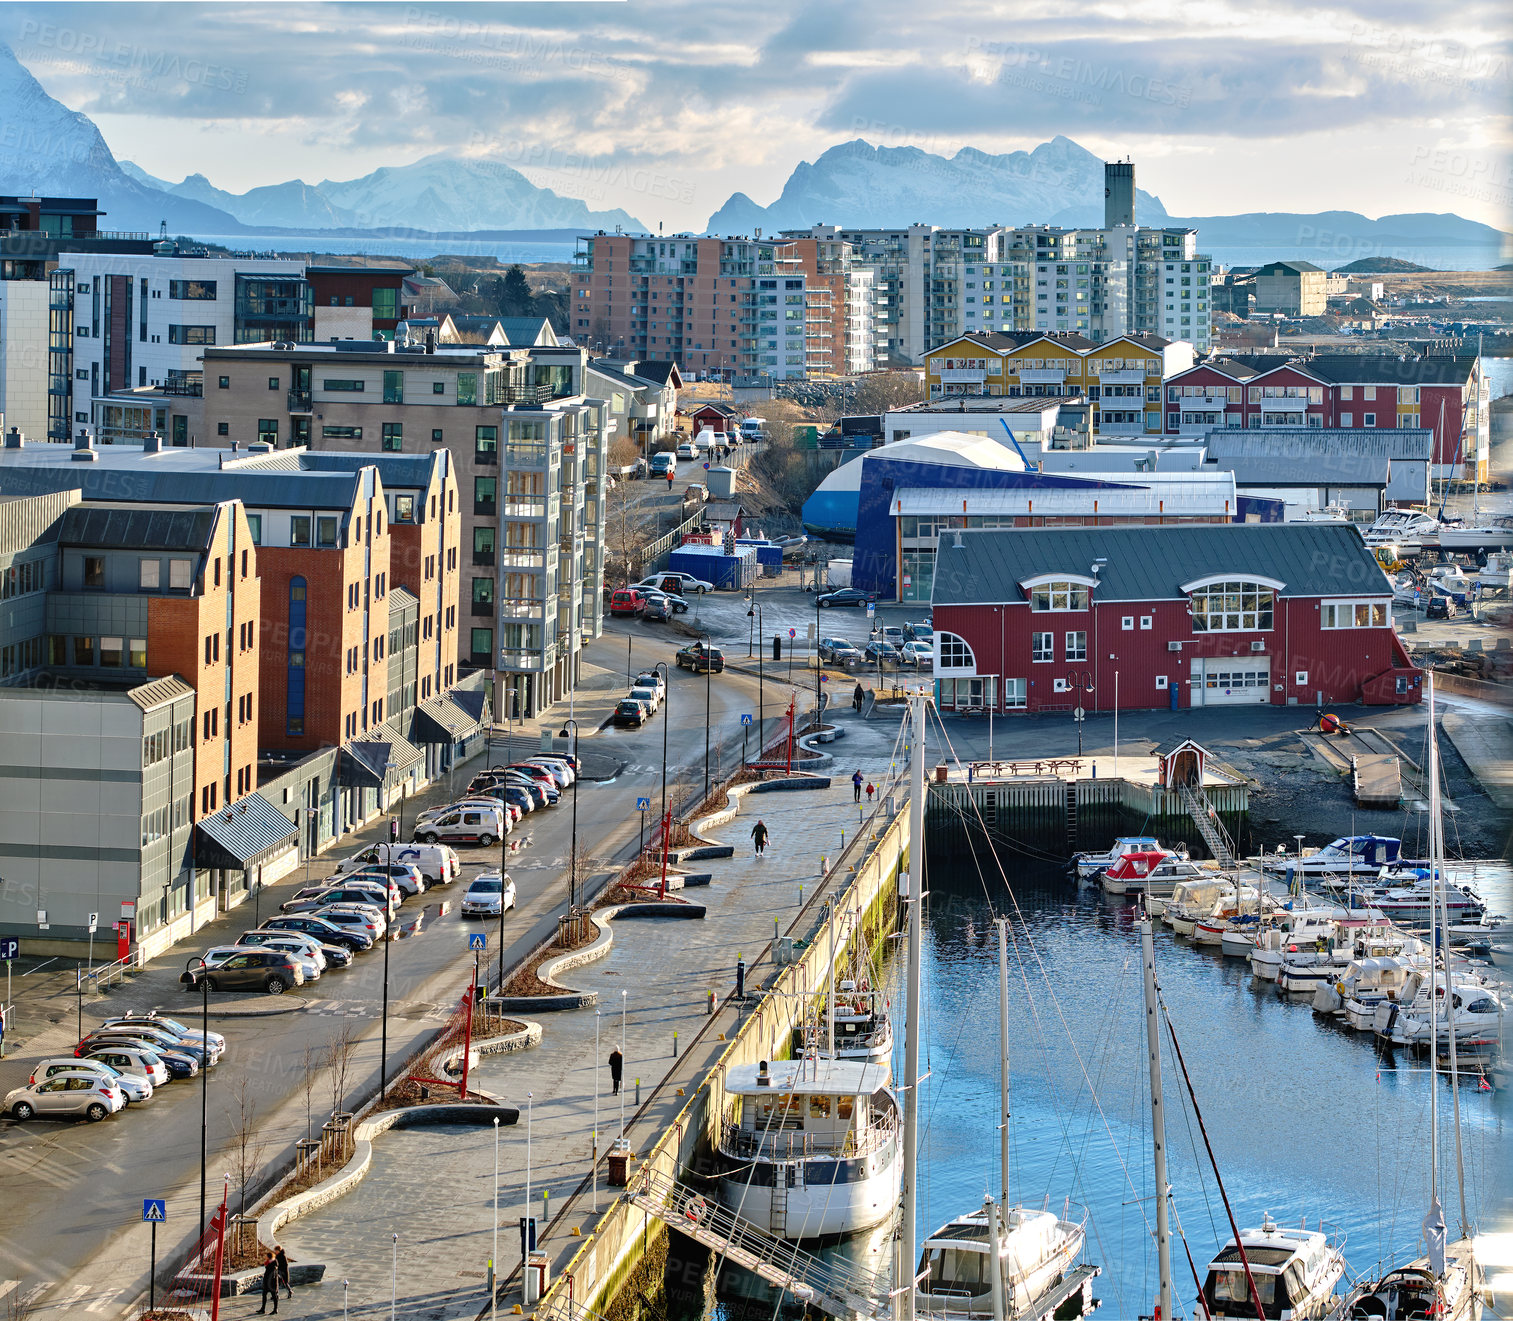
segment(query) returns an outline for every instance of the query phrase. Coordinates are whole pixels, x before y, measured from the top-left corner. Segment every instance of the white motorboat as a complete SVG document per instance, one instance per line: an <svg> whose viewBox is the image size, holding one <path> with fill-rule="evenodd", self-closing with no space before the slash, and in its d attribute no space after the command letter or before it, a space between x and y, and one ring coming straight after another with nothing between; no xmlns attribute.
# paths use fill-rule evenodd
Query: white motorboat
<svg viewBox="0 0 1513 1321"><path fill-rule="evenodd" d="M1507 592L1513 584L1513 551L1498 551L1488 554L1485 564L1481 566L1476 576L1476 580L1484 593L1496 591Z"/></svg>
<svg viewBox="0 0 1513 1321"><path fill-rule="evenodd" d="M1427 967L1421 944L1414 942L1399 954L1352 960L1334 983L1320 986L1315 992L1313 1007L1316 1013L1343 1018L1354 1031L1372 1031L1377 1004L1396 1001L1403 995L1414 972Z"/></svg>
<svg viewBox="0 0 1513 1321"><path fill-rule="evenodd" d="M1416 553L1421 550L1437 548L1440 543L1441 523L1433 516L1418 510L1391 507L1382 513L1362 534L1366 545L1373 548L1379 545L1395 543L1405 552Z"/></svg>
<svg viewBox="0 0 1513 1321"><path fill-rule="evenodd" d="M1478 920L1473 922L1453 922L1448 929L1451 942L1468 948L1488 950L1496 949L1505 950L1513 946L1513 923L1504 915L1492 915L1484 912Z"/></svg>
<svg viewBox="0 0 1513 1321"><path fill-rule="evenodd" d="M1203 1286L1203 1311L1215 1321L1236 1317L1254 1321L1258 1307L1266 1317L1287 1317L1297 1321L1327 1317L1338 1307L1337 1292L1346 1272L1340 1240L1322 1229L1280 1227L1267 1216L1259 1229L1241 1230L1238 1243L1232 1238L1210 1264Z"/></svg>
<svg viewBox="0 0 1513 1321"><path fill-rule="evenodd" d="M1222 934L1220 944L1224 954L1249 958L1255 950L1266 948L1272 933L1279 933L1282 938L1277 946L1278 950L1292 941L1313 939L1331 923L1349 916L1348 910L1335 906L1317 904L1309 895L1301 895L1273 907L1253 923L1235 922Z"/></svg>
<svg viewBox="0 0 1513 1321"><path fill-rule="evenodd" d="M1386 867L1397 864L1401 857L1401 839L1371 834L1337 838L1329 844L1300 856L1281 853L1263 854L1258 861L1264 869L1281 872L1290 882L1297 877L1317 879L1327 888L1344 888L1350 884L1349 877L1365 875L1376 876Z"/></svg>
<svg viewBox="0 0 1513 1321"><path fill-rule="evenodd" d="M1240 896L1236 902L1196 922L1192 934L1193 944L1210 947L1221 946L1226 933L1237 938L1252 937L1262 915L1276 906L1275 899L1251 887L1242 887Z"/></svg>
<svg viewBox="0 0 1513 1321"><path fill-rule="evenodd" d="M1160 918L1179 935L1191 935L1197 922L1208 917L1225 904L1234 904L1237 892L1236 884L1232 877L1223 873L1178 883L1162 908Z"/></svg>
<svg viewBox="0 0 1513 1321"><path fill-rule="evenodd" d="M1318 937L1310 948L1297 945L1284 949L1275 980L1280 994L1313 996L1320 986L1331 983L1355 959L1397 954L1412 937L1378 918L1355 918L1334 922L1332 935Z"/></svg>
<svg viewBox="0 0 1513 1321"><path fill-rule="evenodd" d="M1166 852L1155 837L1147 836L1117 837L1109 850L1102 852L1080 852L1073 855L1072 864L1079 878L1083 880L1094 878L1113 865L1127 853L1146 852Z"/></svg>
<svg viewBox="0 0 1513 1321"><path fill-rule="evenodd" d="M1140 893L1147 895L1170 895L1181 881L1213 878L1216 874L1213 869L1163 850L1159 851L1127 853L1103 872L1101 882L1104 892L1113 895Z"/></svg>
<svg viewBox="0 0 1513 1321"><path fill-rule="evenodd" d="M1035 1317L1055 1311L1055 1285L1063 1282L1085 1242L1086 1222L1058 1216L1051 1211L1018 1207L1010 1209L999 1231L998 1268L1002 1280L1004 1316ZM916 1307L933 1318L990 1318L995 1316L991 1280L991 1239L997 1215L986 1206L980 1211L952 1219L925 1240L919 1262Z"/></svg>
<svg viewBox="0 0 1513 1321"><path fill-rule="evenodd" d="M1427 869L1406 868L1402 869L1383 869L1378 885L1353 890L1354 897L1364 904L1379 910L1394 921L1418 924L1428 921L1431 904L1437 901L1448 911L1452 922L1476 922L1485 913L1486 905L1480 895L1468 885L1442 882L1438 896Z"/></svg>
<svg viewBox="0 0 1513 1321"><path fill-rule="evenodd" d="M896 1204L901 1168L898 1103L883 1065L858 1061L809 1058L731 1067L724 1088L731 1105L723 1119L717 1149L723 1168L719 1183L720 1201L739 1216L777 1237L793 1240L825 1238L865 1229L890 1216Z"/></svg>
<svg viewBox="0 0 1513 1321"><path fill-rule="evenodd" d="M1431 995L1428 977L1422 972L1414 972L1404 990L1404 998L1396 1002L1377 1004L1373 1017L1373 1030L1380 1039L1399 1045L1426 1048L1435 1040L1448 1045L1453 1020L1454 1039L1457 1052L1462 1056L1495 1050L1500 1040L1503 1006L1497 994L1472 973L1461 974L1451 969L1449 990L1454 1003L1446 1011L1444 972L1436 971Z"/></svg>

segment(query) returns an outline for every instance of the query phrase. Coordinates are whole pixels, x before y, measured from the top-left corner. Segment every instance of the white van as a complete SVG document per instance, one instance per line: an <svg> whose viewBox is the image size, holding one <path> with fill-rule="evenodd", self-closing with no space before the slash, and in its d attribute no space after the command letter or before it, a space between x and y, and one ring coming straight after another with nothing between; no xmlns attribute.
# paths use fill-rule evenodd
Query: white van
<svg viewBox="0 0 1513 1321"><path fill-rule="evenodd" d="M416 830L417 842L432 845L443 843L454 844L474 844L486 848L504 836L506 830L499 809L473 806L459 808L427 822Z"/></svg>
<svg viewBox="0 0 1513 1321"><path fill-rule="evenodd" d="M754 416L742 419L739 429L742 440L754 441L762 438L766 430L766 419Z"/></svg>
<svg viewBox="0 0 1513 1321"><path fill-rule="evenodd" d="M337 864L336 874L340 875L358 871L375 864L406 864L416 867L430 884L444 884L456 879L460 871L460 864L455 851L444 845L433 845L421 843L402 843L402 844L371 846Z"/></svg>

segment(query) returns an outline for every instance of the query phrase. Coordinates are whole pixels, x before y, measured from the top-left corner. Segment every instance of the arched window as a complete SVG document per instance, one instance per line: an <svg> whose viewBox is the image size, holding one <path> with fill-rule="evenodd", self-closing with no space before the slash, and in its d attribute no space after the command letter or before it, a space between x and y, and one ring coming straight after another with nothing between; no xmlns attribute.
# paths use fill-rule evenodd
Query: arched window
<svg viewBox="0 0 1513 1321"><path fill-rule="evenodd" d="M1275 594L1281 584L1265 580L1247 579L1212 580L1190 587L1190 606L1193 632L1265 631L1273 628Z"/></svg>
<svg viewBox="0 0 1513 1321"><path fill-rule="evenodd" d="M936 649L935 668L937 673L948 671L976 674L975 656L969 644L960 636L947 632L939 632L936 639Z"/></svg>
<svg viewBox="0 0 1513 1321"><path fill-rule="evenodd" d="M297 576L290 579L287 655L286 664L286 730L289 735L304 735L306 668L306 625L307 587L305 578Z"/></svg>

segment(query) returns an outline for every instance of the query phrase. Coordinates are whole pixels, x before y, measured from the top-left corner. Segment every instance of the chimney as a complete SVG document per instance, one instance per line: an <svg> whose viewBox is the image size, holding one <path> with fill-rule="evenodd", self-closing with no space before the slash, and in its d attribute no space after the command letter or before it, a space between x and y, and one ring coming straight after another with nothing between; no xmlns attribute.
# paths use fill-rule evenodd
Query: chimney
<svg viewBox="0 0 1513 1321"><path fill-rule="evenodd" d="M436 351L436 332L432 329L428 329L425 336L424 345L426 354L434 354Z"/></svg>
<svg viewBox="0 0 1513 1321"><path fill-rule="evenodd" d="M162 440L161 433L152 430L143 441L143 454L159 453L162 448Z"/></svg>
<svg viewBox="0 0 1513 1321"><path fill-rule="evenodd" d="M14 449L22 447L26 440L17 427L12 426L5 434L4 447L8 449Z"/></svg>
<svg viewBox="0 0 1513 1321"><path fill-rule="evenodd" d="M73 461L93 462L97 460L97 454L94 447L92 435L85 428L80 428L75 440L75 448L71 457Z"/></svg>

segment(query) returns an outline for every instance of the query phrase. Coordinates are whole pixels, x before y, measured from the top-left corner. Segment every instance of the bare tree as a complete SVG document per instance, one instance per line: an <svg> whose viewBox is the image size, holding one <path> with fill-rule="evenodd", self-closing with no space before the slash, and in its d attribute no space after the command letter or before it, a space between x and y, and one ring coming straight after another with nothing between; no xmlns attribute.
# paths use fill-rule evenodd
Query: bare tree
<svg viewBox="0 0 1513 1321"><path fill-rule="evenodd" d="M347 1078L357 1041L356 1030L347 1022L325 1048L325 1060L332 1097L331 1112L333 1116L343 1113Z"/></svg>
<svg viewBox="0 0 1513 1321"><path fill-rule="evenodd" d="M306 1130L305 1139L309 1139L311 1135L313 1095L317 1085L320 1060L320 1049L312 1042L307 1042L303 1050L302 1063L302 1084L304 1095L306 1114Z"/></svg>
<svg viewBox="0 0 1513 1321"><path fill-rule="evenodd" d="M247 1212L249 1187L256 1175L268 1141L259 1128L258 1104L251 1091L249 1078L244 1075L232 1084L230 1091L231 1104L226 1111L231 1131L234 1174L238 1191L239 1215L244 1220ZM242 1246L242 1237L246 1231L246 1224L239 1224L237 1238L238 1249Z"/></svg>

